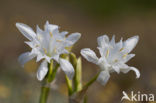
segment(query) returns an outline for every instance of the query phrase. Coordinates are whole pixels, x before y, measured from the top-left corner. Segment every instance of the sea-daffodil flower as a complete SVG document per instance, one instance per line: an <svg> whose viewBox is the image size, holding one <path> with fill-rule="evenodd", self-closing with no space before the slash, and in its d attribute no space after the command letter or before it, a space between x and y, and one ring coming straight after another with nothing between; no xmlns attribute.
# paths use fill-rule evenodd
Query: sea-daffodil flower
<svg viewBox="0 0 156 103"><path fill-rule="evenodd" d="M41 60L42 59L44 59L39 67L37 74L38 81L39 80L43 80L48 71L48 62L49 64L51 60L55 60L58 64L59 63L62 69L71 80L74 74L74 70L73 67L70 63L70 62L60 57L61 54L66 54L69 52L66 48L70 47L80 38L81 34L79 33L72 33L71 35L67 36L65 36L69 33L65 31L63 32L59 32L59 28L57 25L49 24L48 20L44 26L44 30L41 30L38 25L37 28L36 33L28 26L24 24L20 23L16 23L16 26L19 30L29 41L24 42L32 48L31 52L27 52L20 55L18 61L23 65L27 62L35 57L37 57L37 62Z"/></svg>
<svg viewBox="0 0 156 103"><path fill-rule="evenodd" d="M119 73L121 72L126 73L132 70L136 73L136 78L138 78L140 77L140 73L135 67L131 67L126 64L131 58L135 56L135 54L129 54L136 45L139 39L139 37L137 36L132 37L123 42L122 39L119 42L115 43L115 36L113 36L111 41L109 41L109 39L107 35L104 35L97 38L98 46L99 47L97 47L100 53L101 57L99 58L96 56L95 52L88 48L85 48L81 50L81 55L90 62L97 64L101 69L101 71L97 79L101 84L105 85L109 79L110 77L110 73L115 72Z"/></svg>

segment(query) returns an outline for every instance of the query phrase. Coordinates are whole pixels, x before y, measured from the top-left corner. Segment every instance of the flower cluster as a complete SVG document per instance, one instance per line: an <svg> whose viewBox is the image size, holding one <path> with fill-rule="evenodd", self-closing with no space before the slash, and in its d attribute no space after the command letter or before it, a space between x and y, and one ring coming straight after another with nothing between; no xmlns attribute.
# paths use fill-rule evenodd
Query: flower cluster
<svg viewBox="0 0 156 103"><path fill-rule="evenodd" d="M79 33L73 33L68 36L67 37L68 32L67 31L59 32L59 28L57 25L49 24L48 20L44 26L44 30L41 30L38 25L36 29L36 33L28 26L24 24L20 23L16 23L16 26L19 30L29 41L24 42L32 48L33 49L29 52L26 52L20 55L18 61L23 65L27 62L35 57L37 57L36 61L38 62L38 61L42 60L42 62L38 69L37 76L38 80L43 80L46 75L48 71L48 64L49 62L50 64L51 60L55 60L58 64L59 63L62 69L69 78L70 79L72 79L74 75L74 71L73 67L69 61L64 59L59 56L62 54L68 54L69 52L67 49L67 48L72 46L80 38L81 34Z"/></svg>
<svg viewBox="0 0 156 103"><path fill-rule="evenodd" d="M37 78L40 82L41 81L43 80L43 84L41 90L40 103L46 103L48 95L50 89L49 84L50 83L55 79L55 76L59 67L62 69L67 76L65 76L66 81L68 90L68 96L69 103L80 103L84 98L84 103L86 103L84 97L88 88L92 84L97 80L98 81L103 85L105 85L109 79L111 73L116 72L119 74L120 72L124 73L128 73L131 70L135 72L136 76L136 78L140 78L140 73L138 69L134 67L130 66L126 64L129 60L135 56L135 54L130 54L130 53L135 47L138 42L139 38L138 36L135 36L128 39L124 41L122 39L118 42L115 42L115 37L114 35L110 41L108 35L103 35L97 38L98 45L98 49L101 57L97 57L94 51L89 48L85 48L81 50L81 54L86 60L95 64L99 66L100 69L99 72L84 85L82 83L82 66L81 57L76 57L76 55L75 54L71 52L71 49L76 42L80 39L81 35L80 33L73 33L69 35L67 31L59 32L59 26L51 24L47 21L44 27L44 30L40 29L38 25L36 28L36 32L33 31L33 29L26 25L21 23L16 23L16 26L19 30L29 41L25 41L26 44L32 48L32 50L24 53L19 56L18 60L21 64L23 67L26 62L27 62L36 57L36 62L41 61L41 63L38 69L37 74Z"/></svg>
<svg viewBox="0 0 156 103"><path fill-rule="evenodd" d="M27 62L35 57L37 57L36 61L38 62L38 61L42 60L42 62L38 69L37 76L38 80L43 80L46 75L48 71L48 63L50 63L52 59L53 60L57 62L65 73L69 78L70 79L72 79L74 75L74 69L72 64L67 60L60 57L61 54L68 54L69 52L68 48L72 46L78 41L82 34L78 33L73 33L67 36L68 32L67 31L59 32L59 27L56 25L51 24L47 21L44 27L44 30L41 30L38 25L36 29L36 33L28 26L24 24L20 23L16 23L16 25L19 30L29 41L24 42L32 48L31 52L26 52L20 55L18 61L23 65ZM139 38L140 37L136 36L130 38L125 41L121 39L120 41L116 43L115 41L115 37L114 35L110 41L108 35L104 35L97 38L98 45L98 49L100 53L101 57L99 59L96 55L95 52L88 48L85 48L81 50L81 55L90 62L91 62L99 66L101 69L97 79L102 85L106 84L110 77L110 73L115 72L119 73L121 72L126 73L132 70L136 73L136 78L140 78L140 72L134 67L129 66L126 64L129 60L135 56L135 54L129 54L134 48L138 42Z"/></svg>
<svg viewBox="0 0 156 103"><path fill-rule="evenodd" d="M100 53L101 57L99 59L96 55L95 52L88 48L82 49L81 51L81 55L90 62L91 62L98 65L101 69L101 71L97 79L101 84L105 85L109 79L110 77L110 73L115 72L119 73L121 72L126 73L131 70L133 70L136 74L136 78L138 78L140 77L140 73L135 67L131 67L126 64L129 60L135 56L135 54L129 54L133 49L136 45L139 39L139 37L137 36L132 37L123 42L122 38L119 42L115 43L115 36L113 36L111 42L106 34L97 38L98 46L99 47L97 47Z"/></svg>

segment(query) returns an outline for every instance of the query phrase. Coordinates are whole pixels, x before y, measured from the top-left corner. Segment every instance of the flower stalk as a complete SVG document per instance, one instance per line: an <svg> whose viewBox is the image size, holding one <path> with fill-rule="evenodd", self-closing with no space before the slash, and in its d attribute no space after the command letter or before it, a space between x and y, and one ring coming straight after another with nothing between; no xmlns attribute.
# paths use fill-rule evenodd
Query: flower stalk
<svg viewBox="0 0 156 103"><path fill-rule="evenodd" d="M55 76L59 66L59 64L56 64L55 67L52 60L51 63L48 64L48 66L49 70L47 75L43 81L43 83L41 89L40 102L38 103L46 103L47 101L50 89L50 84L55 78Z"/></svg>
<svg viewBox="0 0 156 103"><path fill-rule="evenodd" d="M46 103L47 101L47 99L49 94L50 88L45 86L42 86L41 88L41 92L40 99L39 103Z"/></svg>

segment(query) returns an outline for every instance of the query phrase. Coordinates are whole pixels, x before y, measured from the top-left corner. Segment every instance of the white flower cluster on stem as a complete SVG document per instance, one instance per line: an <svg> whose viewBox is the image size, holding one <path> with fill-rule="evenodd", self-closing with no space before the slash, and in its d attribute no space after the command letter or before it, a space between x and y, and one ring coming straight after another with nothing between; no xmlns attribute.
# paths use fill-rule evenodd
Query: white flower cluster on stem
<svg viewBox="0 0 156 103"><path fill-rule="evenodd" d="M91 62L98 65L101 69L101 73L100 73L98 78L96 79L103 85L105 85L109 79L110 77L110 73L115 72L119 73L121 72L126 73L131 70L133 70L136 74L136 78L139 78L140 76L140 72L135 67L131 67L126 64L129 60L135 56L135 54L129 54L134 48L136 45L139 39L139 37L137 36L132 37L123 42L122 38L119 42L115 43L115 36L113 36L111 42L106 34L97 38L98 46L99 47L97 47L100 53L101 57L99 59L96 55L95 52L88 48L85 48L81 50L81 55L90 62Z"/></svg>
<svg viewBox="0 0 156 103"><path fill-rule="evenodd" d="M27 62L35 57L37 57L36 62L40 61L42 58L43 60L38 70L37 75L38 80L43 80L46 75L48 71L48 62L49 64L51 60L55 60L58 64L59 63L62 69L69 78L70 79L72 79L74 75L74 71L73 67L70 62L60 57L61 54L67 54L70 52L65 48L70 47L80 38L81 34L79 33L73 33L68 36L65 36L69 33L65 31L63 32L59 32L59 28L57 25L49 24L48 20L44 26L44 30L41 30L38 25L37 28L36 33L28 26L24 24L20 23L16 23L16 26L19 30L29 41L24 42L32 48L31 52L26 52L20 55L18 61L23 65Z"/></svg>

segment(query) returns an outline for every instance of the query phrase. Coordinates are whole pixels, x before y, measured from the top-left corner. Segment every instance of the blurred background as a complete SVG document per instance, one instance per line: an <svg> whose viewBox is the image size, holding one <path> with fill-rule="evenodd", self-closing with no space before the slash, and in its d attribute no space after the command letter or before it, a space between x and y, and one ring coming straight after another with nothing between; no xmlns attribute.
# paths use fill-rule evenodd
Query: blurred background
<svg viewBox="0 0 156 103"><path fill-rule="evenodd" d="M23 69L17 61L18 56L22 53L30 50L30 48L24 43L27 39L19 32L15 26L15 22L21 22L26 24L30 26L35 30L37 24L42 28L47 19L51 24L56 24L61 27L60 30L66 30L70 32L80 32L82 36L73 49L73 52L78 56L80 56L80 49L87 47L93 49L98 54L96 38L101 35L106 34L111 38L114 33L116 35L116 39L118 42L122 36L125 40L130 37L136 35L140 35L140 40L137 46L132 52L136 54L135 58L134 58L128 62L128 65L134 66L138 68L141 73L141 77L138 79L136 79L135 73L131 71L127 74L122 74L112 73L109 81L106 86L102 86L97 82L90 87L88 91L88 103L120 103L122 95L122 91L129 93L133 90L136 94L139 90L142 93L151 93L156 95L156 64L155 66L156 58L155 54L156 52L156 1L154 0L0 0L0 103L38 103L40 92L40 82L36 78L36 72L38 65L34 60L27 63ZM54 87L49 96L48 103L67 103L67 90L64 78L64 74L61 72L57 77L56 83L57 87ZM83 59L83 81L84 83L88 81L99 70L97 66ZM124 103L130 103L132 102L124 101Z"/></svg>

